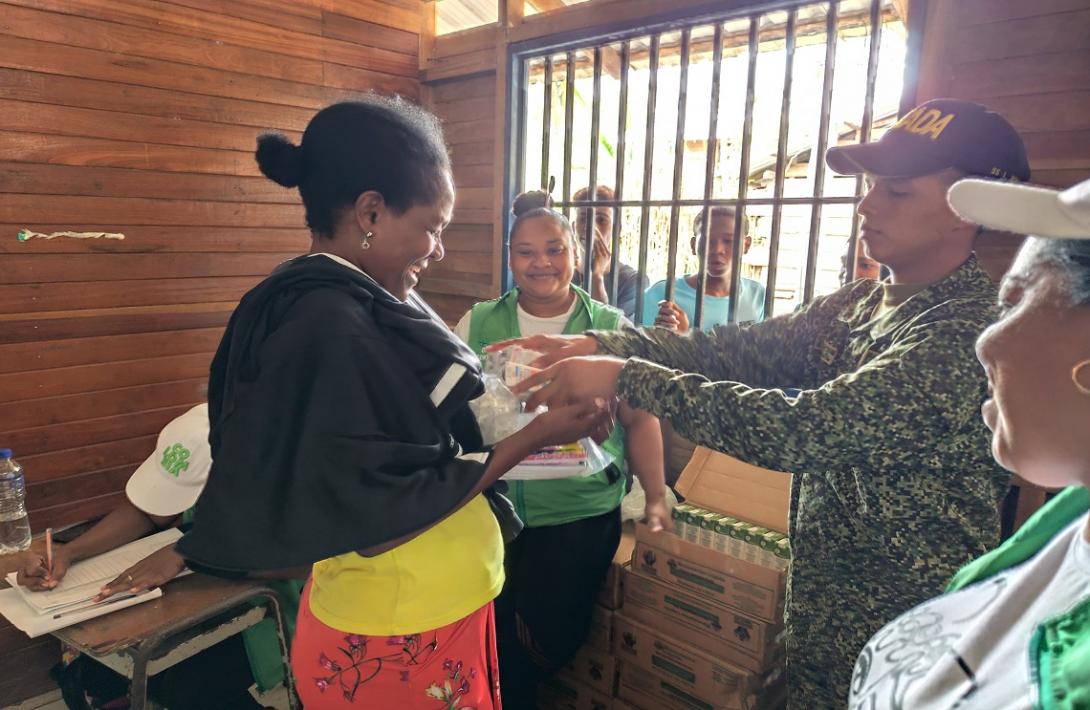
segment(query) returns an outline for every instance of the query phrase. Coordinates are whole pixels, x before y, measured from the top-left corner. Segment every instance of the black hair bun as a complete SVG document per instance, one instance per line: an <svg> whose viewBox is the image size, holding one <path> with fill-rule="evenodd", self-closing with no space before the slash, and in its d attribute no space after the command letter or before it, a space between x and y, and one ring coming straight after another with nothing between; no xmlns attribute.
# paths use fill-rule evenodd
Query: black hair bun
<svg viewBox="0 0 1090 710"><path fill-rule="evenodd" d="M255 158L262 173L270 179L283 186L289 188L298 186L302 179L302 152L300 147L295 145L285 136L279 133L266 133L258 137Z"/></svg>
<svg viewBox="0 0 1090 710"><path fill-rule="evenodd" d="M536 190L520 193L515 199L512 205L512 213L517 218L531 210L543 208L551 208L553 203L551 195L543 190Z"/></svg>

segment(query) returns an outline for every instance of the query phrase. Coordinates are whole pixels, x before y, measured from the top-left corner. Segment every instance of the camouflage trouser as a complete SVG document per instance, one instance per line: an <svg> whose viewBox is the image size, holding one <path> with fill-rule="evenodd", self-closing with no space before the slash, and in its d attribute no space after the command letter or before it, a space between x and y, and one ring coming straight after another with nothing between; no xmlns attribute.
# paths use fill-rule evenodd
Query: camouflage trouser
<svg viewBox="0 0 1090 710"><path fill-rule="evenodd" d="M895 612L875 609L871 595L851 586L835 584L835 576L825 580L826 586L820 593L812 583L791 579L786 616L788 628L787 647L789 706L793 710L823 710L827 708L846 708L848 701L852 674L857 657L867 642Z"/></svg>
<svg viewBox="0 0 1090 710"><path fill-rule="evenodd" d="M845 664L836 663L836 670L821 663L812 664L804 662L800 663L791 658L788 669L788 682L789 686L788 703L789 710L812 710L839 709L847 707L852 666L848 665L846 673L840 668Z"/></svg>

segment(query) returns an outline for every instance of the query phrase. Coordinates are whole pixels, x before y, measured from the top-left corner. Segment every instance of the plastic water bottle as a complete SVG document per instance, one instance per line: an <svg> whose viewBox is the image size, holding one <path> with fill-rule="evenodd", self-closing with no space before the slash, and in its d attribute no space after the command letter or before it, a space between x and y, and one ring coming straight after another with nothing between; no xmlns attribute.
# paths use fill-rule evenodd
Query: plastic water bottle
<svg viewBox="0 0 1090 710"><path fill-rule="evenodd" d="M31 541L31 532L25 504L25 483L21 466L14 460L10 449L0 449L0 554L6 554L25 550L29 548Z"/></svg>

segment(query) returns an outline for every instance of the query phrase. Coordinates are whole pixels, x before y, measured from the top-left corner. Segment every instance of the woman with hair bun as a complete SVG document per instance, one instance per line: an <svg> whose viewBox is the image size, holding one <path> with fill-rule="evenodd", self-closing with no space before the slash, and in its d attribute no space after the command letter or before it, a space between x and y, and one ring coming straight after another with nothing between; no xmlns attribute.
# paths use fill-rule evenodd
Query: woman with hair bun
<svg viewBox="0 0 1090 710"><path fill-rule="evenodd" d="M259 137L256 157L263 174L282 185L299 189L312 235L311 252L286 262L244 296L229 323L211 367L208 397L213 466L190 532L178 544L190 567L222 576L310 577L302 598L292 650L292 666L301 699L308 708L499 708L493 602L503 583L503 538L498 520L511 510L505 499L488 489L503 473L537 449L590 435L604 438L612 423L607 413L594 406L556 408L475 459L464 454L483 450L480 432L467 403L483 391L478 358L456 338L414 290L422 271L445 255L441 237L455 204L449 157L438 122L431 114L402 100L375 97L327 106L310 121L298 147L279 134Z"/></svg>

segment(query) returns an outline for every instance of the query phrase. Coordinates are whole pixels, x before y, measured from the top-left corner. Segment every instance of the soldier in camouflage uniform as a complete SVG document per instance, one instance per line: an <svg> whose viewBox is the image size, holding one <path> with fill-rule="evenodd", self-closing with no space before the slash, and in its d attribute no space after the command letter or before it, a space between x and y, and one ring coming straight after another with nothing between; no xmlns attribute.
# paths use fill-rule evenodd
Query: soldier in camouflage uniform
<svg viewBox="0 0 1090 710"><path fill-rule="evenodd" d="M786 611L790 698L792 708L844 707L855 658L869 637L887 621L940 591L962 564L995 546L999 538L998 507L1009 486L1009 475L994 463L979 410L986 395L986 380L974 354L974 339L995 317L996 287L971 254L976 228L955 218L945 200L945 188L965 173L1029 179L1021 140L1005 120L975 104L939 100L919 107L877 144L830 150L829 164L840 173L867 172L871 187L859 210L866 218L861 237L869 255L891 267L891 283L858 280L794 313L750 326L719 326L713 332L679 335L662 328L595 333L567 340L539 337L523 344L548 353L541 364L557 362L522 387L549 382L527 405L615 395L670 422L683 436L761 467L794 473L789 528L793 552ZM801 395L787 396L779 387L802 387ZM923 129L944 122L934 138ZM575 357L596 352L620 357Z"/></svg>

